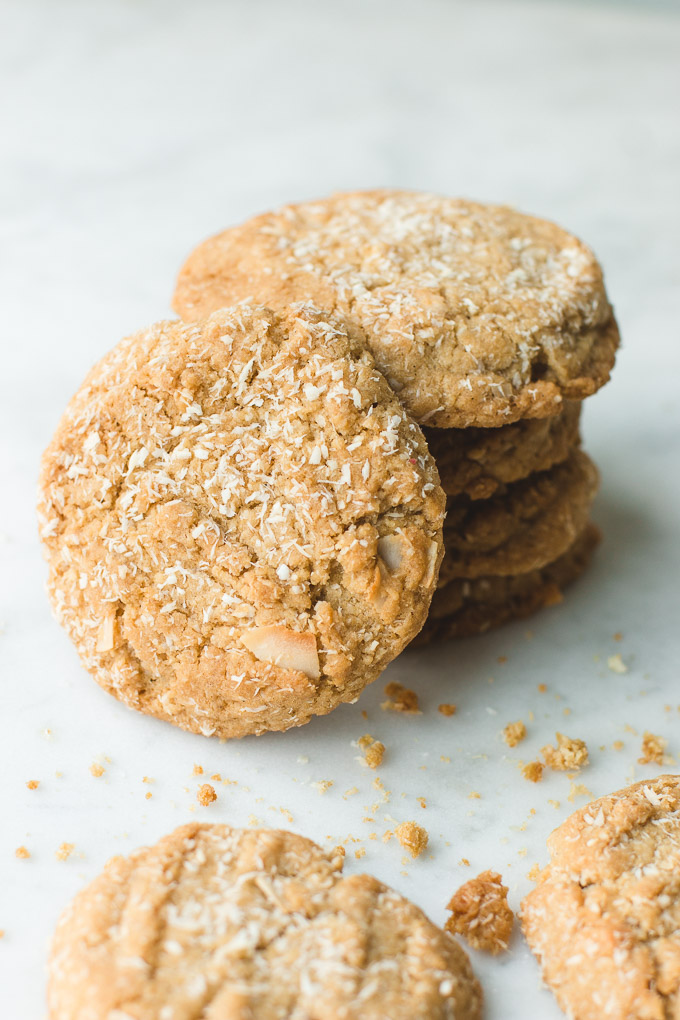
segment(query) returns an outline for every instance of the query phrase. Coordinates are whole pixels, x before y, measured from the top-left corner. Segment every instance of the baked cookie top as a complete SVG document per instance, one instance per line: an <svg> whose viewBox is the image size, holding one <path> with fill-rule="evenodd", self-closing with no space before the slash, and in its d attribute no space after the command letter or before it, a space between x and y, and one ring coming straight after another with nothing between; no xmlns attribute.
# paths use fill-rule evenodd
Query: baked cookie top
<svg viewBox="0 0 680 1020"><path fill-rule="evenodd" d="M341 877L342 857L331 858L309 840L285 831L233 829L225 825L191 824L177 829L154 846L109 861L101 875L79 893L61 917L53 941L50 965L49 1020L111 1020L115 1016L149 1020L195 1020L205 1016L249 1020L319 1017L367 1020L476 1020L481 1016L481 991L463 949L410 902L368 875Z"/></svg>
<svg viewBox="0 0 680 1020"><path fill-rule="evenodd" d="M595 801L570 816L547 840L552 860L539 877L538 884L522 903L522 922L527 939L542 964L544 980L552 988L562 1008L575 1020L663 1020L680 1014L680 775L664 775L650 781L644 781Z"/></svg>
<svg viewBox="0 0 680 1020"><path fill-rule="evenodd" d="M50 569L48 589L56 614L71 636L85 664L103 686L131 706L198 732L229 737L298 725L358 695L419 630L426 617L441 560L444 495L421 432L394 395L357 336L321 312L302 306L279 312L242 306L192 324L164 321L123 341L93 369L69 406L43 459L39 516Z"/></svg>
<svg viewBox="0 0 680 1020"><path fill-rule="evenodd" d="M586 398L608 380L619 337L597 259L583 243L554 224L502 207L408 191L377 190L337 195L263 214L204 242L189 257L180 273L172 305L183 319L194 319L241 300L258 300L275 307L302 299L339 313L359 326L377 363L413 416L420 422L439 427L496 426L525 417L544 417L558 412L563 398Z"/></svg>

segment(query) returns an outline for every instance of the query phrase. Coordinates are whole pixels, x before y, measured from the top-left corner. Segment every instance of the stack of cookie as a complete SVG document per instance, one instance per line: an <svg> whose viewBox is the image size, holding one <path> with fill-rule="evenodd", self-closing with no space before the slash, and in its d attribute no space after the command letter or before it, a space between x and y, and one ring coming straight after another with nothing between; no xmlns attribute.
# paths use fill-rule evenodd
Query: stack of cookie
<svg viewBox="0 0 680 1020"><path fill-rule="evenodd" d="M400 191L375 191L341 195L268 213L210 239L195 249L180 273L173 304L182 319L199 319L223 306L251 299L276 308L302 301L327 309L359 329L377 364L409 412L423 428L447 495L444 559L430 614L419 640L476 633L559 600L561 589L585 569L599 534L587 520L598 482L597 468L580 448L580 403L608 380L618 342L618 331L596 258L582 242L553 224L504 208Z"/></svg>

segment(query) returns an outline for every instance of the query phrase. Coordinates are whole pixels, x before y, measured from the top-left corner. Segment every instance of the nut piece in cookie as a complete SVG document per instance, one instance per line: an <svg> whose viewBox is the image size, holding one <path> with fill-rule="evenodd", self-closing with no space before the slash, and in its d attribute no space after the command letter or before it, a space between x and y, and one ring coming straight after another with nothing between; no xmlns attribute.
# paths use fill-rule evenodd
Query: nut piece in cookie
<svg viewBox="0 0 680 1020"><path fill-rule="evenodd" d="M548 839L551 861L539 876L537 886L522 902L521 921L528 942L541 964L544 981L553 990L561 1007L575 1020L659 1020L680 1015L680 776L667 774L649 782L644 781L593 802L571 815Z"/></svg>
<svg viewBox="0 0 680 1020"><path fill-rule="evenodd" d="M560 413L564 400L588 397L608 380L618 344L618 332L596 257L581 241L555 225L505 207L400 190L377 190L331 196L264 214L205 241L190 256L180 272L172 306L187 321L244 300L254 300L278 308L301 299L335 312L359 328L378 365L417 421L440 428L495 427L526 418L544 418Z"/></svg>
<svg viewBox="0 0 680 1020"><path fill-rule="evenodd" d="M421 431L398 401L355 331L308 305L274 311L242 305L196 323L162 322L123 341L93 369L70 404L43 459L39 519L49 565L48 589L55 613L72 638L85 665L103 687L130 706L199 733L230 737L286 729L355 699L420 630L426 618L442 556L442 526L445 498Z"/></svg>
<svg viewBox="0 0 680 1020"><path fill-rule="evenodd" d="M452 912L444 927L453 934L462 935L473 948L483 950L495 955L507 949L513 925L514 915L507 901L507 888L502 883L501 875L492 871L485 871L462 885L453 896L446 907Z"/></svg>
<svg viewBox="0 0 680 1020"><path fill-rule="evenodd" d="M326 853L308 839L285 831L233 829L225 825L188 824L127 858L113 857L100 876L81 892L61 916L52 944L48 999L50 1020L108 1020L125 1015L141 1020L161 1020L170 1016L240 1018L324 1017L351 1020L480 1020L482 993L464 950L411 903L367 874L342 877L342 855Z"/></svg>

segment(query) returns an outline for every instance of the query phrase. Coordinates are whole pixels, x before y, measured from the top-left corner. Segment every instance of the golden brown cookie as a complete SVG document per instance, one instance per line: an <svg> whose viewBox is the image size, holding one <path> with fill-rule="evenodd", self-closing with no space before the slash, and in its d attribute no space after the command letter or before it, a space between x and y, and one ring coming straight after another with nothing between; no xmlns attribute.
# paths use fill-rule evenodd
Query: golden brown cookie
<svg viewBox="0 0 680 1020"><path fill-rule="evenodd" d="M482 994L464 950L411 903L367 874L341 877L342 857L330 857L308 839L283 831L233 829L225 825L193 824L177 829L154 846L109 861L101 875L76 896L59 921L52 946L49 989L49 1020L209 1020L280 1020L285 1017L354 1020L479 1020Z"/></svg>
<svg viewBox="0 0 680 1020"><path fill-rule="evenodd" d="M590 562L593 552L600 539L599 528L589 523L570 548L555 561L539 569L523 574L501 577L488 576L470 580L454 580L437 590L433 599L428 620L415 640L417 646L431 641L472 636L514 620L523 618L543 608L560 603L562 590L581 575Z"/></svg>
<svg viewBox="0 0 680 1020"><path fill-rule="evenodd" d="M440 427L499 426L519 419L550 416L560 412L563 399L583 399L608 380L618 342L618 330L604 288L601 269L592 252L576 238L555 225L508 208L413 192L379 190L337 195L267 213L205 241L192 253L180 273L172 305L184 320L194 319L241 300L256 300L277 308L302 299L341 314L359 326L377 363L410 412L419 422Z"/></svg>
<svg viewBox="0 0 680 1020"><path fill-rule="evenodd" d="M442 487L448 496L466 495L471 499L487 499L501 487L550 468L567 459L579 442L580 402L567 401L561 414L541 419L522 419L514 423L496 428L439 429L423 428L424 435L438 468Z"/></svg>
<svg viewBox="0 0 680 1020"><path fill-rule="evenodd" d="M561 1007L575 1020L669 1020L680 1016L680 776L668 775L641 782L595 801L572 815L548 838L551 861L541 874L536 887L522 902L521 919L526 938L541 964L545 983L553 990Z"/></svg>
<svg viewBox="0 0 680 1020"><path fill-rule="evenodd" d="M439 587L454 579L523 574L538 569L553 561L569 548L585 526L598 485L599 475L592 461L582 450L576 449L567 460L544 472L538 473L501 489L489 499L472 501L465 497L449 498L444 532L445 553L440 572Z"/></svg>
<svg viewBox="0 0 680 1020"><path fill-rule="evenodd" d="M279 313L246 306L220 312L200 323L162 322L123 341L93 369L69 406L44 457L41 479L40 529L50 567L48 589L56 615L71 636L87 668L104 688L132 707L194 731L229 737L298 725L358 696L419 630L426 617L439 568L444 495L420 429L408 416L359 340L322 312L300 307Z"/></svg>

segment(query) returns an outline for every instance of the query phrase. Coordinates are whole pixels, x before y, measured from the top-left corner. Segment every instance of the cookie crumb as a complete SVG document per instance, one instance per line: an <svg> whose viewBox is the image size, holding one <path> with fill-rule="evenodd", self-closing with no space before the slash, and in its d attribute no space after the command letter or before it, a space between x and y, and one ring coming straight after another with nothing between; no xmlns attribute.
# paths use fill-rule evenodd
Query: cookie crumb
<svg viewBox="0 0 680 1020"><path fill-rule="evenodd" d="M415 714L420 712L418 698L417 694L413 691L396 682L386 684L385 691L388 700L381 704L381 708L385 710L391 710L406 713Z"/></svg>
<svg viewBox="0 0 680 1020"><path fill-rule="evenodd" d="M538 863L535 863L527 874L528 879L533 882L537 882L541 873L541 869Z"/></svg>
<svg viewBox="0 0 680 1020"><path fill-rule="evenodd" d="M459 865L463 866L468 867L470 866L470 862L469 859L465 858L461 858L460 862L459 860Z"/></svg>
<svg viewBox="0 0 680 1020"><path fill-rule="evenodd" d="M524 778L534 783L541 781L543 776L544 766L540 761L533 761L522 767L522 773Z"/></svg>
<svg viewBox="0 0 680 1020"><path fill-rule="evenodd" d="M151 777L147 776L143 776L142 781L143 783L148 784L153 784L155 783L155 779Z"/></svg>
<svg viewBox="0 0 680 1020"><path fill-rule="evenodd" d="M360 859L364 857L366 854L366 849L364 848L360 848L356 850L355 849L354 855L356 859Z"/></svg>
<svg viewBox="0 0 680 1020"><path fill-rule="evenodd" d="M444 926L450 933L462 935L473 948L483 950L496 955L507 949L513 925L514 915L507 902L507 888L502 883L501 875L491 871L485 871L459 888L448 903L447 909L453 913Z"/></svg>
<svg viewBox="0 0 680 1020"><path fill-rule="evenodd" d="M377 768L383 761L385 750L385 745L380 741L375 739L370 734L366 734L359 739L358 744L360 748L364 751L364 762L372 769Z"/></svg>
<svg viewBox="0 0 680 1020"><path fill-rule="evenodd" d="M583 784L576 784L572 782L570 785L570 792L568 796L568 800L573 803L578 796L593 796L592 791Z"/></svg>
<svg viewBox="0 0 680 1020"><path fill-rule="evenodd" d="M457 708L456 704L450 703L443 703L438 706L438 712L446 717L450 717L456 714Z"/></svg>
<svg viewBox="0 0 680 1020"><path fill-rule="evenodd" d="M330 780L314 781L310 785L317 790L317 792L321 795L325 794L334 784L334 782Z"/></svg>
<svg viewBox="0 0 680 1020"><path fill-rule="evenodd" d="M192 776L198 776L202 775L204 771L202 766L198 764L194 764L192 772Z"/></svg>
<svg viewBox="0 0 680 1020"><path fill-rule="evenodd" d="M647 731L643 733L642 748L642 756L638 759L638 763L643 764L664 764L665 751L668 741L664 738Z"/></svg>
<svg viewBox="0 0 680 1020"><path fill-rule="evenodd" d="M503 733L503 737L507 745L512 748L514 747L526 738L527 732L525 724L521 721L509 723L504 727Z"/></svg>
<svg viewBox="0 0 680 1020"><path fill-rule="evenodd" d="M427 802L425 797L418 797L417 799L419 804L422 809L426 809L427 807Z"/></svg>
<svg viewBox="0 0 680 1020"><path fill-rule="evenodd" d="M30 858L31 854L26 847L22 845L15 849L15 857L19 859L26 859Z"/></svg>
<svg viewBox="0 0 680 1020"><path fill-rule="evenodd" d="M352 796L356 795L359 791L355 785L354 787L348 788L343 795L343 799L347 799Z"/></svg>
<svg viewBox="0 0 680 1020"><path fill-rule="evenodd" d="M145 799L149 800L150 799L151 799L153 795L151 791L149 791L145 793Z"/></svg>
<svg viewBox="0 0 680 1020"><path fill-rule="evenodd" d="M65 861L70 857L74 849L74 844L66 842L62 842L55 853L56 860Z"/></svg>
<svg viewBox="0 0 680 1020"><path fill-rule="evenodd" d="M614 741L612 746L614 750L619 751L623 749L625 745L624 746L624 742L620 740L615 740L617 741Z"/></svg>
<svg viewBox="0 0 680 1020"><path fill-rule="evenodd" d="M30 790L35 790L39 788L40 782L39 780L31 780L26 783L27 788Z"/></svg>
<svg viewBox="0 0 680 1020"><path fill-rule="evenodd" d="M421 855L428 845L429 839L427 831L423 827L412 821L407 821L399 824L394 831L394 833L402 847L406 849L414 859Z"/></svg>
<svg viewBox="0 0 680 1020"><path fill-rule="evenodd" d="M207 806L217 800L217 795L214 787L210 784L205 783L199 786L197 793L197 801L203 806Z"/></svg>
<svg viewBox="0 0 680 1020"><path fill-rule="evenodd" d="M618 674L624 674L628 672L628 667L623 660L620 653L610 655L607 659L607 665L610 670L611 671Z"/></svg>
<svg viewBox="0 0 680 1020"><path fill-rule="evenodd" d="M577 738L571 738L557 731L556 735L557 747L550 745L543 747L541 751L547 766L556 771L567 771L584 767L589 763L588 750L585 742Z"/></svg>
<svg viewBox="0 0 680 1020"><path fill-rule="evenodd" d="M539 693L546 693L547 691L547 686L545 683L541 683L537 685L537 689Z"/></svg>
<svg viewBox="0 0 680 1020"><path fill-rule="evenodd" d="M89 770L91 775L96 778L100 777L104 774L105 770L101 764L97 762L94 762L90 765Z"/></svg>

